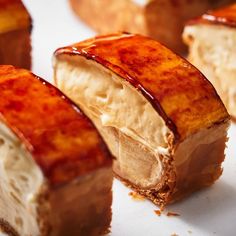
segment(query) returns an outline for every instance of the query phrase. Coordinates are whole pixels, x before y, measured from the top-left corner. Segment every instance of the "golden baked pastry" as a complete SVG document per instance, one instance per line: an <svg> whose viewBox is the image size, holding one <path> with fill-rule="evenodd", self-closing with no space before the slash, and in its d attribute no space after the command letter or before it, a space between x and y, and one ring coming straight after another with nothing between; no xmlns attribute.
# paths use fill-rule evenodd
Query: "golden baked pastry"
<svg viewBox="0 0 236 236"><path fill-rule="evenodd" d="M0 64L10 64L19 67L30 69L31 65L31 37L30 37L32 25L30 16L23 4L21 0L0 0Z"/></svg>
<svg viewBox="0 0 236 236"><path fill-rule="evenodd" d="M144 36L129 34L114 34L94 38L59 49L54 54L54 72L55 84L66 94L79 105L95 124L104 138L116 159L114 167L115 174L139 193L150 199L156 204L163 206L180 199L194 191L212 184L218 179L222 172L221 164L224 159L225 144L227 137L227 131L229 124L229 116L222 102L213 87L200 72L189 63L156 41Z"/></svg>
<svg viewBox="0 0 236 236"><path fill-rule="evenodd" d="M183 36L184 40L189 47L189 60L205 74L208 79L212 82L223 101L228 111L235 120L236 118L236 51L235 47L236 43L236 4L224 8L209 12L196 19L191 20L186 26Z"/></svg>
<svg viewBox="0 0 236 236"><path fill-rule="evenodd" d="M12 236L60 236L97 235L108 230L111 221L112 183L112 161L110 153L91 121L68 99L58 90L51 85L24 69L16 69L11 66L0 66L0 182L0 230Z"/></svg>
<svg viewBox="0 0 236 236"><path fill-rule="evenodd" d="M69 0L70 3L74 11L80 18L94 29L100 33L112 33L116 31L123 31L147 35L158 40L176 52L183 53L186 49L182 41L181 37L185 21L189 19L200 15L210 9L234 2L234 0L188 0Z"/></svg>

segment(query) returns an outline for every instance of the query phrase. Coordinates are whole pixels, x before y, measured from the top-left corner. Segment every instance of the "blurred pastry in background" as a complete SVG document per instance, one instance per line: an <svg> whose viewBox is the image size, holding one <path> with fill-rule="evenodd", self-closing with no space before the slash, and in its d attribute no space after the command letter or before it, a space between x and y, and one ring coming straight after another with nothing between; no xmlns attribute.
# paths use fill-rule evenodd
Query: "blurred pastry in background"
<svg viewBox="0 0 236 236"><path fill-rule="evenodd" d="M210 11L198 18L189 21L185 28L183 35L184 42L189 46L189 60L204 73L207 78L212 82L234 120L236 119L236 4L213 11Z"/></svg>
<svg viewBox="0 0 236 236"><path fill-rule="evenodd" d="M28 12L24 6L21 0L0 0L0 64L10 64L15 66L24 68L29 69L31 68L31 31L32 25L31 18Z"/></svg>
<svg viewBox="0 0 236 236"><path fill-rule="evenodd" d="M114 171L117 176L140 194L148 198L156 204L162 207L178 200L201 188L212 185L220 176L222 172L221 165L225 156L224 152L230 118L222 102L211 83L192 65L156 41L144 36L124 33L101 36L58 49L54 56L54 77L56 86L80 106L81 108L95 124L115 157Z"/></svg>
<svg viewBox="0 0 236 236"><path fill-rule="evenodd" d="M69 0L74 12L85 22L95 30L100 33L109 33L118 31L122 31L141 34L149 36L159 41L173 50L178 53L182 53L186 52L186 46L183 44L181 36L185 22L189 19L201 15L210 9L234 2L234 0L190 0L141 0Z"/></svg>

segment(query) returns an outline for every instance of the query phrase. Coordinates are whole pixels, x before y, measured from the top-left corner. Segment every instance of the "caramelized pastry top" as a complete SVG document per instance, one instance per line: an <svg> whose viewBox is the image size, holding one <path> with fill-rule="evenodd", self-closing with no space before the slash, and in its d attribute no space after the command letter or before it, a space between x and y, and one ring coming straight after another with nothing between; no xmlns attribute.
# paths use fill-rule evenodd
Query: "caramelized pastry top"
<svg viewBox="0 0 236 236"><path fill-rule="evenodd" d="M211 11L210 11L207 13L198 18L192 20L187 23L190 25L202 23L205 24L217 24L224 25L232 27L236 27L236 4L234 4L217 10Z"/></svg>
<svg viewBox="0 0 236 236"><path fill-rule="evenodd" d="M4 7L15 4L22 4L22 1L20 0L0 0L0 6L3 7Z"/></svg>
<svg viewBox="0 0 236 236"><path fill-rule="evenodd" d="M27 28L31 29L31 19L29 14L23 4L21 0L0 0L0 33L3 33L8 32L14 30L27 29Z"/></svg>
<svg viewBox="0 0 236 236"><path fill-rule="evenodd" d="M90 60L94 60L113 71L131 84L148 99L156 110L163 118L168 126L174 133L176 139L182 140L201 129L210 127L217 123L222 122L230 118L222 102L210 82L194 67L189 63L156 41L144 36L129 34L124 33L97 37L83 42L59 49L55 52L55 56L59 58L66 54L74 57L79 56L83 56Z"/></svg>
<svg viewBox="0 0 236 236"><path fill-rule="evenodd" d="M64 183L98 168L111 164L111 159L109 151L92 123L75 105L53 86L24 69L16 69L11 66L0 66L0 89L1 93L0 100L0 120L8 125L15 134L19 137L40 167L51 184L55 186Z"/></svg>

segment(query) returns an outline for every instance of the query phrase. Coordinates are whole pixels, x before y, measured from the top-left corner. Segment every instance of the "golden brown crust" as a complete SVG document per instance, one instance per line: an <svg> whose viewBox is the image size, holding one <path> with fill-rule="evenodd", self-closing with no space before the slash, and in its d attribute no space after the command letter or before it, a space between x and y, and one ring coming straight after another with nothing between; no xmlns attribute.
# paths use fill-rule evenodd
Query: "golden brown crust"
<svg viewBox="0 0 236 236"><path fill-rule="evenodd" d="M174 159L174 152L176 148L177 147L173 146L172 147L173 143L172 137L169 137L169 147L170 151L169 155L159 154L160 162L161 160L162 169L162 173L161 177L159 181L155 186L146 188L143 188L138 185L133 183L127 179L123 177L123 174L119 167L119 164L117 160L114 162L113 169L116 177L121 180L124 184L136 191L139 194L147 198L155 204L163 209L167 205L178 200L174 197L173 193L174 191L179 192L177 188L176 189L178 177L179 172L177 174ZM138 146L138 141L136 145Z"/></svg>
<svg viewBox="0 0 236 236"><path fill-rule="evenodd" d="M94 126L82 112L58 90L51 85L24 69L17 69L11 66L0 66L0 89L1 93L0 100L0 119L10 127L26 146L26 147L40 167L45 175L48 179L50 184L54 186L66 183L78 177L96 169L106 166L111 166L112 162L110 154L106 146Z"/></svg>
<svg viewBox="0 0 236 236"><path fill-rule="evenodd" d="M217 10L211 11L209 11L201 16L201 17L194 19L188 22L189 25L200 24L216 24L225 25L231 27L236 27L236 4L234 4Z"/></svg>
<svg viewBox="0 0 236 236"><path fill-rule="evenodd" d="M139 194L147 198L162 209L164 209L166 205L179 201L188 196L192 193L199 190L210 186L220 177L222 173L222 169L221 165L224 160L225 156L224 154L225 144L227 140L227 136L225 136L211 144L199 155L198 150L195 151L195 153L189 162L187 162L180 166L176 166L174 158L177 157L170 156L164 160L162 159L164 174L161 179L159 185L154 188L144 189L132 183L128 180L122 177L122 175L116 167L115 164L114 170L115 176L120 180L128 187L132 188L134 190Z"/></svg>
<svg viewBox="0 0 236 236"><path fill-rule="evenodd" d="M169 50L159 43L149 38L143 36L123 33L97 37L83 42L59 49L55 53L56 61L55 65L61 61L73 62L76 67L76 58L84 57L89 60L93 60L120 76L124 80L128 82L138 91L143 94L163 119L171 131L166 141L168 148L167 152L157 152L162 166L160 181L154 186L150 187L142 187L130 180L121 166L118 157L114 164L114 171L123 181L134 189L140 194L145 196L161 207L178 200L201 188L211 185L218 179L222 172L221 165L224 159L224 153L226 138L226 133L230 118L222 102L211 83L194 67L189 63ZM73 97L69 90L65 90L69 96ZM130 139L126 136L126 142L131 143ZM62 79L65 84L67 76ZM133 158L127 155L122 158ZM118 140L121 142L121 135ZM104 127L100 127L102 131Z"/></svg>
<svg viewBox="0 0 236 236"><path fill-rule="evenodd" d="M0 33L7 32L14 30L27 29L31 30L31 25L32 23L31 18L27 10L23 4L21 0L0 0Z"/></svg>
<svg viewBox="0 0 236 236"><path fill-rule="evenodd" d="M186 46L182 43L181 37L184 25L186 21L194 17L196 17L204 13L208 10L234 2L234 0L206 0L202 1L196 0L150 0L140 5L131 0L101 0L97 1L91 0L70 0L71 7L77 15L94 29L100 33L105 34L117 31L124 31L146 35L154 38L166 45L176 52L182 53L186 50Z"/></svg>
<svg viewBox="0 0 236 236"><path fill-rule="evenodd" d="M23 4L21 0L0 0L0 46L1 44L0 53L0 64L10 64L15 66L24 68L29 69L31 68L31 36L30 36L32 24L30 16Z"/></svg>
<svg viewBox="0 0 236 236"><path fill-rule="evenodd" d="M170 203L175 201L180 200L192 193L202 188L210 186L221 176L222 172L222 162L224 161L225 157L224 151L226 147L226 143L228 139L225 131L225 135L218 139L213 142L208 144L203 147L199 146L191 155L191 159L187 161L180 165L175 164L176 178L176 182L174 191L172 193L171 199L169 199ZM178 157L178 153L175 152L174 163ZM226 130L229 126L229 122L224 124ZM217 125L211 128L212 130L217 129Z"/></svg>
<svg viewBox="0 0 236 236"><path fill-rule="evenodd" d="M208 128L229 119L229 115L214 88L210 83L198 70L185 60L176 55L156 41L144 36L128 34L113 34L115 35L102 36L87 40L83 42L59 49L54 54L58 58L64 54L68 54L72 56L83 56L91 60L94 60L117 74L127 81L143 94L150 102L156 110L163 118L170 129L175 135L175 141L180 141L204 128Z"/></svg>
<svg viewBox="0 0 236 236"><path fill-rule="evenodd" d="M105 167L98 170L85 177L76 180L69 184L52 189L49 194L49 199L52 209L49 216L50 217L51 229L50 236L63 236L67 235L74 236L96 236L101 235L109 229L111 221L112 211L111 213L112 195L112 180L113 176L111 167Z"/></svg>
<svg viewBox="0 0 236 236"><path fill-rule="evenodd" d="M19 29L21 30L16 30L0 34L0 45L5 45L2 47L0 47L0 64L4 64L6 65L11 64L17 67L19 67L29 69L31 68L31 40L30 31L27 29Z"/></svg>
<svg viewBox="0 0 236 236"><path fill-rule="evenodd" d="M20 0L0 0L0 7L6 7L10 6L14 4L14 5L16 4L19 5L17 4L21 5L22 3L22 1Z"/></svg>
<svg viewBox="0 0 236 236"><path fill-rule="evenodd" d="M173 159L174 158L170 157L165 164L169 164L169 166L165 165L166 166L162 168L164 169L163 174L160 184L154 188L148 189L144 189L132 183L128 180L122 177L122 174L120 174L118 169L114 168L114 173L115 177L119 179L121 181L128 187L129 187L135 191L142 196L146 197L147 198L162 209L168 204L177 200L172 197L172 192L173 192L176 181L176 176L174 172L173 174Z"/></svg>

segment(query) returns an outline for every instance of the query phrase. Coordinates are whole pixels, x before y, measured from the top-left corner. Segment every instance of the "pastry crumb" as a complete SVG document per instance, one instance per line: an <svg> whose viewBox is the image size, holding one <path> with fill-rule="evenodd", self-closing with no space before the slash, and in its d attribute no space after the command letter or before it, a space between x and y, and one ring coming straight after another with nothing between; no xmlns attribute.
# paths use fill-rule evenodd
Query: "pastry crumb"
<svg viewBox="0 0 236 236"><path fill-rule="evenodd" d="M130 191L129 196L131 196L133 200L139 201L143 201L146 199L144 197L139 194L135 192L131 192Z"/></svg>
<svg viewBox="0 0 236 236"><path fill-rule="evenodd" d="M156 215L161 216L161 211L159 210L154 210L154 211Z"/></svg>
<svg viewBox="0 0 236 236"><path fill-rule="evenodd" d="M172 236L180 236L178 234L174 233L172 234L170 235Z"/></svg>
<svg viewBox="0 0 236 236"><path fill-rule="evenodd" d="M180 216L180 214L173 212L168 212L167 215L169 217L176 216Z"/></svg>

